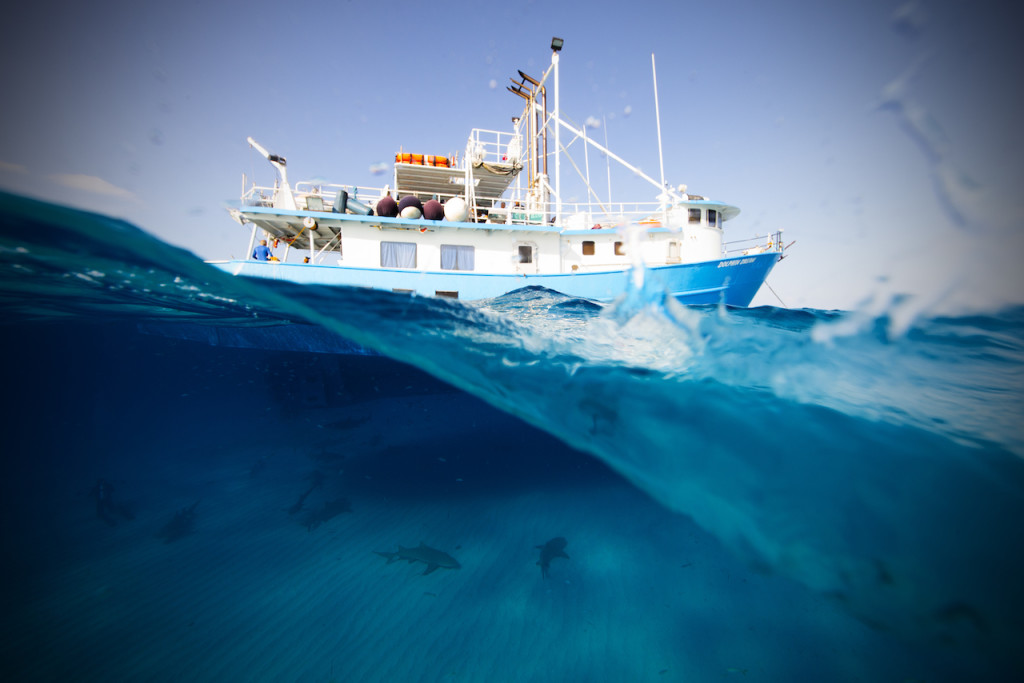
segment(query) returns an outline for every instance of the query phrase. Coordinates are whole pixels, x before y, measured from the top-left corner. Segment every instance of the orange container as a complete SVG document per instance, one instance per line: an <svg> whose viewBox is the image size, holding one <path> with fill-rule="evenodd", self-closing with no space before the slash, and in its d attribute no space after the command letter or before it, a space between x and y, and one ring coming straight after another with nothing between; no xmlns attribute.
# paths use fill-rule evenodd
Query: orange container
<svg viewBox="0 0 1024 683"><path fill-rule="evenodd" d="M411 156L412 158L411 163L415 165L423 165L424 158L422 154L412 154Z"/></svg>
<svg viewBox="0 0 1024 683"><path fill-rule="evenodd" d="M438 167L443 167L448 168L449 164L447 157L439 156L434 156L434 165Z"/></svg>

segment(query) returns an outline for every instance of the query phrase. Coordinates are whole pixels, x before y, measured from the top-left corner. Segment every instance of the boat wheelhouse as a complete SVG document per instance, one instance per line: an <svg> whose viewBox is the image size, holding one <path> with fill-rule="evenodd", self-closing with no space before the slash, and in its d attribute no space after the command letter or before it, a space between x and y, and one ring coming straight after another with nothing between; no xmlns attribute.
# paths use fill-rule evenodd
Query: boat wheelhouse
<svg viewBox="0 0 1024 683"><path fill-rule="evenodd" d="M247 139L278 171L274 187L244 183L241 203L230 212L238 223L250 226L249 256L260 239L268 240L281 256L272 260L242 259L212 262L234 275L285 280L306 284L367 287L425 295L472 299L491 298L531 284L604 302L624 292L631 269L642 266L681 302L748 305L783 252L780 232L731 243L724 242L723 224L740 213L737 207L658 182L588 136L585 128L566 120L559 109L558 80L559 47L553 44L551 65L539 79L520 71L509 90L526 101L510 132L473 129L463 152L441 156L397 152L392 183L383 189L303 181L290 186L285 158L270 153L251 138ZM573 147L587 157L592 149L652 184L657 193L655 201L626 203L599 197L578 163L569 155ZM575 202L563 198L562 161L569 163L585 183L587 202ZM554 108L548 108L548 85L554 90Z"/></svg>

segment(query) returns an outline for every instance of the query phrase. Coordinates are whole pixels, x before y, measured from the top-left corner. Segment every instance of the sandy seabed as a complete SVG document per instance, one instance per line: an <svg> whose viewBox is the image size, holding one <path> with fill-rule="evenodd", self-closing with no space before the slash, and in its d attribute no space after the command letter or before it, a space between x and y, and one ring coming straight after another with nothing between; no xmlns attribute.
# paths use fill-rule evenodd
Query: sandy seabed
<svg viewBox="0 0 1024 683"><path fill-rule="evenodd" d="M310 410L265 433L285 436L256 439L225 434L148 455L118 486L123 498L137 509L136 519L108 527L95 517L91 501L79 491L46 511L46 528L61 530L55 539L34 538L49 548L38 569L6 598L3 658L11 680L135 681L595 681L832 680L923 680L920 651L866 628L830 602L781 577L761 574L735 560L687 517L668 511L601 465L460 393L387 398L366 402L344 413ZM453 555L462 567L423 574L424 564L391 563L374 553L423 543ZM198 501L194 533L168 544L156 534L175 512ZM558 535L567 538L569 559L554 559L547 580L541 577L536 546ZM353 508L308 531L303 515L343 494ZM313 468L326 473L326 481L305 499L303 512L291 515L286 511L309 486Z"/></svg>

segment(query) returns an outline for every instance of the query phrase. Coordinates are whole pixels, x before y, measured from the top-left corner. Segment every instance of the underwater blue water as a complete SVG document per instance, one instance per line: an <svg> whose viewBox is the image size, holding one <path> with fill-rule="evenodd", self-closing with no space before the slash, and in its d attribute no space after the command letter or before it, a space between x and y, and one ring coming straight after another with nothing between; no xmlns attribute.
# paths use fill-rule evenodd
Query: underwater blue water
<svg viewBox="0 0 1024 683"><path fill-rule="evenodd" d="M1024 533L1024 309L946 318L873 316L835 311L682 307L650 286L640 286L608 307L533 288L484 302L463 302L353 289L326 289L232 278L124 222L0 194L0 306L6 374L3 426L4 668L18 678L68 676L100 680L128 680L178 646L158 637L120 669L117 656L81 654L67 631L38 616L48 594L74 595L78 561L102 562L108 524L94 512L96 480L108 478L127 509L111 508L112 528L147 528L133 543L148 544L195 500L196 529L183 522L185 536L200 535L218 494L192 492L221 479L227 452L247 463L243 479L266 476L258 439L281 439L295 450L288 457L347 472L343 493L443 502L476 481L475 516L498 515L509 495L558 487L582 497L597 482L625 482L648 503L603 504L623 519L648 504L708 535L739 571L772 578L760 591L744 586L743 603L794 646L749 673L763 680L1016 680L1024 673ZM648 675L618 672L607 680L699 680L707 675L746 677L749 669L710 662L688 677L658 666ZM851 671L846 656L815 643L844 618L865 634ZM412 401L429 396L431 419L416 415L409 402L378 423L359 411L368 401ZM781 587L834 611L821 621L787 612ZM352 679L379 654L367 648L364 662L293 676L294 680ZM678 565L674 540L652 527L651 543ZM354 436L342 449L317 444L326 427ZM738 619L724 606L704 632L713 633ZM304 489L291 478L277 493L288 500ZM777 636L745 635L755 651ZM569 537L572 567L586 562ZM650 619L643 606L620 621ZM460 680L434 672L417 680ZM452 461L461 467L458 480L447 474ZM258 672L239 671L239 679L258 680ZM494 658L509 650L497 640Z"/></svg>

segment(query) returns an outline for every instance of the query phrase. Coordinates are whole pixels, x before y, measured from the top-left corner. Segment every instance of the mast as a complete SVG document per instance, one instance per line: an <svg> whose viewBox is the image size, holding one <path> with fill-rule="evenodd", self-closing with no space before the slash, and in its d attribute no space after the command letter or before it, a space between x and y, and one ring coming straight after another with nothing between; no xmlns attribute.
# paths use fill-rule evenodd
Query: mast
<svg viewBox="0 0 1024 683"><path fill-rule="evenodd" d="M608 202L610 208L612 204L611 179L610 164L611 158L605 153L607 177L608 191ZM608 148L607 117L603 115L603 122L605 142L605 148Z"/></svg>
<svg viewBox="0 0 1024 683"><path fill-rule="evenodd" d="M664 209L667 204L667 197L665 191L665 179L663 157L659 106L654 52L652 54L652 73L654 85L654 89L656 112L656 120L658 143L661 187L662 190L660 198Z"/></svg>
<svg viewBox="0 0 1024 683"><path fill-rule="evenodd" d="M559 38L552 38L552 64L554 76L554 86L555 102L554 106L555 132L555 186L556 204L555 211L556 221L561 220L562 210L562 197L560 181L560 158L561 154L560 133L560 127L557 123L560 117L560 98L558 56L564 42Z"/></svg>

